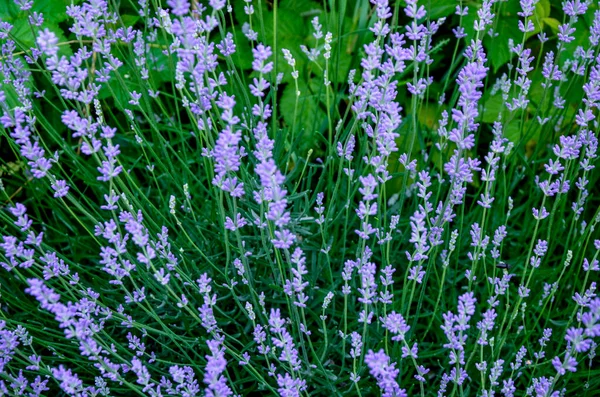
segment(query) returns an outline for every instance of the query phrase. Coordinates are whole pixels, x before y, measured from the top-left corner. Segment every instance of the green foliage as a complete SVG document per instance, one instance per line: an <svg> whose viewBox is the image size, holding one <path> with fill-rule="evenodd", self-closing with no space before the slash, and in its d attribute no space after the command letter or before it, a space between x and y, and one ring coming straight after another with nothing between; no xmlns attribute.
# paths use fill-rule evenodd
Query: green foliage
<svg viewBox="0 0 600 397"><path fill-rule="evenodd" d="M400 371L398 379L410 395L436 395L443 374L450 371L443 327L447 311L456 312L456 300L467 291L475 293L479 305L469 327L465 366L471 378L464 386L449 384L449 395L477 395L490 388L489 369L499 358L505 359L503 379L516 379L519 396L540 376L554 377L553 356L564 358L566 329L580 326L572 294L583 293L597 274L582 271L583 260L599 256L593 245L598 236L600 172L583 172L575 160L564 161L564 178L574 184L582 174L589 181L581 215L575 215L570 206L584 195L580 189L546 198L535 177L553 178L543 173L559 137L580 131L575 118L583 104L585 78L572 73L549 88L541 71L547 51L559 51L558 27L567 17L556 2L539 0L531 18L535 30L524 35L518 28L519 0L495 2L493 32L480 38L472 27L482 4L464 0L470 11L462 18L455 15L455 0L420 0L429 13L425 22L447 18L425 52L433 59L426 65L408 61L389 84L397 84L400 121L394 143L400 150L382 160L391 179L375 188L374 214L358 218L364 187L360 178L375 171L377 161L365 162L380 150L367 127L375 117L357 118L351 85L366 82L361 67L365 44L377 40L371 29L378 18L370 1L254 1L254 15L245 15L243 1L229 1L234 10L214 12L221 25L205 37L216 46L231 32L237 49L230 58L217 51L218 69L194 82L189 69L181 79L174 74L180 56L172 51L173 36L164 29L144 46L148 79L142 77L132 43L113 42L112 53L124 63L100 89L97 101L89 104L66 98L53 83L43 56L27 64L39 32L48 29L58 36L60 56L68 57L91 42L77 41L65 12L71 1L38 0L30 11L20 11L12 0L0 0L0 19L14 25L9 35L19 46L0 63L15 59L32 74L22 84L40 94L27 116L35 117L35 140L49 155L57 153L50 178L34 179L9 126L0 130L0 237L20 234L8 209L18 202L26 205L35 230L45 232L43 245L34 249L35 262L30 268L0 269L1 317L10 329L25 325L34 339L32 348L44 358L41 374L53 380L51 395L62 388L49 369L68 364L90 386L99 372L81 352L76 338L67 338L54 317L25 291L28 278L43 278L42 252L52 250L73 272L46 280L66 303L88 298L85 287L98 292L98 312L111 314L97 338L117 363L129 366L139 356L157 380L168 376L171 365L189 366L202 384L210 351L205 342L216 335L206 330L198 309L209 302L225 341L227 383L240 395L277 394L277 382L267 363L277 363L277 374L288 373L309 382L308 395L379 395L380 389L363 358L370 350L386 352ZM285 209L290 211L290 227L306 257L308 306L295 305L284 280L295 276L291 250L273 248L274 232L282 230L266 215L269 203L250 193L259 191L255 106L270 105L274 115L266 121L268 139L273 139L273 162L284 175ZM179 260L166 286L159 282L155 268L165 264L162 258L142 264L135 244L118 259L135 261L136 270L120 284L112 282L98 254L106 244L97 229L110 220L125 234L118 212L140 213L150 240L168 227L170 250ZM443 111L449 113L450 128L457 126L451 117L459 99L456 77L468 61L463 52L476 37L482 40L490 69L482 83L474 148L465 149L440 134ZM224 92L236 98L234 130L240 133L245 155L235 175L244 185L245 197L233 197L216 187L214 149L227 124L217 103ZM117 129L117 136L101 143L119 145L118 165L125 170L106 184L98 179L103 149L89 156L81 152L86 140L73 134L62 122L66 109ZM361 287L362 255L370 247L378 284L385 265L395 269L392 303L347 301L341 272L351 259L359 263L348 285L354 296ZM456 152L466 159L481 159L487 173L491 167L486 161L495 122L512 151L500 154L495 181L486 181L480 170L464 184L465 201L452 204L452 167L446 164ZM287 329L300 351L301 368L297 370L277 354L259 354L252 334L257 323L268 329L269 310L281 307ZM597 395L600 371L579 354L580 372L555 377L553 388L580 395ZM507 295L498 296L498 318L488 345L477 345L478 327L495 288L487 280L513 273ZM535 59L523 109L512 111L506 106L523 92L514 82L520 65L508 41L530 48ZM410 326L406 341L419 344L418 361L402 355L405 348L381 322L392 310L405 316ZM120 18L111 28L148 29L148 18L139 15L138 2L109 2ZM578 48L591 49L588 38L596 3L576 23L576 38L556 57L561 66ZM260 41L271 46L275 71L263 75L253 69L253 51ZM114 395L148 394L131 370L110 386ZM430 247L422 260L406 259L414 250L419 211L429 205L421 232L432 232L424 240ZM2 81L6 110L13 112L24 104L20 85ZM476 224L490 240L503 225L509 230L506 240L480 249L474 242ZM405 2L391 2L393 33L406 33ZM330 59L324 59L325 39L315 39L311 22L315 16L332 37ZM544 328L555 329L545 360L532 359ZM88 87L104 61L99 54L84 63L84 87ZM550 247L539 269L529 266L537 240L547 240ZM247 86L263 76L271 85L263 98L252 96ZM520 347L528 348L527 363L515 375L508 369ZM434 80L422 95L411 95L407 86L429 76ZM362 355L350 356L351 331L365 340ZM136 354L127 341L128 332L143 338L147 351ZM53 182L63 178L71 188L65 198L54 197ZM200 293L197 280L205 273L213 279L211 296ZM357 139L351 162L336 155L352 138ZM100 210L113 190L122 196L115 210ZM233 230L223 225L238 214L250 224ZM365 221L376 230L366 242L356 236ZM413 380L418 371L415 361L431 369L423 384ZM41 27L31 27L28 18L32 11L45 13ZM316 223L319 192L324 196L324 224ZM10 365L26 366L30 352L24 348ZM551 214L546 220L533 220L532 209L545 207ZM146 288L146 301L125 303L142 287ZM451 222L435 218L448 206L455 209ZM427 273L419 283L408 275L417 265ZM257 42L245 39L246 22L259 34ZM425 170L433 182L423 195L420 191ZM467 37L455 41L452 28L463 26ZM362 310L374 312L371 326L359 318ZM193 89L200 86L210 92L201 103ZM300 46L322 51L311 61ZM478 203L487 192L493 197L490 209ZM479 376L477 360L488 361L488 371ZM296 63L292 69L281 50L289 49ZM519 297L518 286L530 286L529 297ZM237 365L248 351L253 356L250 365ZM330 307L323 308L327 292L335 293ZM557 93L565 99L563 110L554 105ZM433 245L437 225L443 244ZM397 229L391 230L391 216L399 215ZM123 326L131 313L136 318L129 329ZM169 6L164 2L150 2L150 9ZM130 103L134 92L142 95L138 105ZM222 71L228 83L214 84ZM503 92L498 81L514 83ZM371 98L371 107L388 105ZM467 269L477 275L477 280L468 280ZM537 35L543 33L549 37L542 45ZM0 263L9 261L0 248ZM299 324L310 324L310 336ZM498 259L491 254L492 246L499 250ZM257 314L250 319L248 304Z"/></svg>

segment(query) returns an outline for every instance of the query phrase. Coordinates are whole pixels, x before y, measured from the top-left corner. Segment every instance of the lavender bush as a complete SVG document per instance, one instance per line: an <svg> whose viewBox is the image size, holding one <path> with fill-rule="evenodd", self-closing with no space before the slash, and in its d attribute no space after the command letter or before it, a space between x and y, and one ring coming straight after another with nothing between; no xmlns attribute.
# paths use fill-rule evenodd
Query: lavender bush
<svg viewBox="0 0 600 397"><path fill-rule="evenodd" d="M345 395L370 396L567 396L600 394L599 368L595 356L600 334L600 298L597 294L600 245L600 176L596 170L600 92L600 8L597 2L535 0L466 2L310 1L140 0L136 2L3 0L0 24L0 154L0 396L148 396Z"/></svg>

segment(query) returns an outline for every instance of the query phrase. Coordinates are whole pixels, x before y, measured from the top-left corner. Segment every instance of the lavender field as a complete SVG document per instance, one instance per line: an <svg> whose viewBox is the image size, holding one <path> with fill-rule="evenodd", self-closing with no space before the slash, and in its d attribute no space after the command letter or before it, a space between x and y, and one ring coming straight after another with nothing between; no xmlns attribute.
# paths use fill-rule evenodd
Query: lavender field
<svg viewBox="0 0 600 397"><path fill-rule="evenodd" d="M600 270L600 174L597 169L600 95L600 1L585 0L0 0L0 396L282 396L423 396L600 396L600 300L597 289Z"/></svg>

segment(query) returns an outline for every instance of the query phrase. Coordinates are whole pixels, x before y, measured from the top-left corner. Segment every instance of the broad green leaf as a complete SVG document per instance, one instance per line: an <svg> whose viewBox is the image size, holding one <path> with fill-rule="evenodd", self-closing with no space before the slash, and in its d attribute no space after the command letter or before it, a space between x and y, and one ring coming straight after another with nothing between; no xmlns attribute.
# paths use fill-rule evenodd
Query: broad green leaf
<svg viewBox="0 0 600 397"><path fill-rule="evenodd" d="M266 21L265 26L265 32L268 39L272 39L276 33L278 44L282 44L291 41L301 41L304 39L307 25L304 19L294 12L286 9L279 9L277 13L277 30L273 29L273 13L270 11L264 12Z"/></svg>
<svg viewBox="0 0 600 397"><path fill-rule="evenodd" d="M138 15L125 14L120 16L120 18L123 24L127 27L132 27L142 18Z"/></svg>
<svg viewBox="0 0 600 397"><path fill-rule="evenodd" d="M557 19L548 17L542 19L544 25L549 26L555 34L558 32L558 28L561 23Z"/></svg>
<svg viewBox="0 0 600 397"><path fill-rule="evenodd" d="M43 14L44 20L50 22L55 23L59 23L64 21L70 18L66 13L67 6L70 6L73 2L70 0L35 0L31 12L36 11Z"/></svg>
<svg viewBox="0 0 600 397"><path fill-rule="evenodd" d="M541 0L536 4L533 16L530 19L534 25L534 29L532 32L528 32L526 36L528 39L533 36L537 35L538 33L542 31L544 25L543 20L550 15L550 9L551 9L550 5L549 0Z"/></svg>
<svg viewBox="0 0 600 397"><path fill-rule="evenodd" d="M534 146L539 142L540 138L541 129L537 121L533 119L527 119L521 124L520 116L517 115L517 117L509 123L504 124L503 136L516 145L520 145L522 150L529 152L532 145Z"/></svg>
<svg viewBox="0 0 600 397"><path fill-rule="evenodd" d="M507 0L509 1L502 2L499 4L499 8L498 15L503 16L501 17L510 16L517 16L517 13L521 11L522 10L520 4L519 0Z"/></svg>
<svg viewBox="0 0 600 397"><path fill-rule="evenodd" d="M550 0L541 0L535 5L534 18L537 18L542 19L550 16L551 9Z"/></svg>
<svg viewBox="0 0 600 397"><path fill-rule="evenodd" d="M69 45L61 44L68 42L61 28L56 24L52 22L44 22L41 27L31 27L27 18L22 19L17 19L13 24L13 28L10 32L16 43L25 48L28 49L36 46L34 32L37 34L37 30L42 30L47 29L52 32L57 36L59 45L59 50L58 54L67 56L72 55L72 51Z"/></svg>
<svg viewBox="0 0 600 397"><path fill-rule="evenodd" d="M66 20L69 18L66 12L66 8L73 3L78 3L78 1L64 0L35 0L31 9L27 11L21 11L13 0L0 0L0 19L10 23L14 23L19 20L28 20L29 13L37 12L44 15L44 21L57 24Z"/></svg>
<svg viewBox="0 0 600 397"><path fill-rule="evenodd" d="M419 107L418 114L417 118L420 124L430 131L435 129L437 125L438 119L440 112L438 103L429 102L425 102Z"/></svg>
<svg viewBox="0 0 600 397"><path fill-rule="evenodd" d="M546 89L541 85L545 80L541 73L541 70L538 69L533 71L529 76L532 82L529 91L528 97L530 100L530 105L535 112L540 106L543 106L545 112L550 105L551 107L552 99L552 91ZM540 103L544 101L545 104ZM544 91L546 93L544 96Z"/></svg>
<svg viewBox="0 0 600 397"><path fill-rule="evenodd" d="M516 46L522 39L522 34L517 27L519 17L502 17L497 21L496 30L497 36L493 38L486 36L484 39L484 44L490 61L493 68L493 73L497 72L500 67L509 62L514 54L509 51L509 40L512 39Z"/></svg>
<svg viewBox="0 0 600 397"><path fill-rule="evenodd" d="M438 19L442 17L446 17L454 13L456 9L457 4L456 0L434 0L436 1L428 0L419 0L419 5L423 5L427 11L427 16L431 19Z"/></svg>
<svg viewBox="0 0 600 397"><path fill-rule="evenodd" d="M295 19L310 18L310 19L321 12L322 8L322 2L311 0L291 0L281 1L278 2L278 15L281 11L294 13ZM272 25L272 16L271 12L273 8L272 3L264 0L256 0L252 2L254 10L252 17L252 21L254 30L260 32L260 25L261 7L262 9L263 22L266 29L267 25ZM244 22L248 22L249 18L245 13L244 8L247 4L243 1L233 1L234 16L240 27ZM287 20L280 20L279 25L289 22ZM325 25L324 19L321 23Z"/></svg>
<svg viewBox="0 0 600 397"><path fill-rule="evenodd" d="M0 0L0 20L11 23L16 19L21 12L18 7L13 0ZM25 15L25 13L22 14Z"/></svg>
<svg viewBox="0 0 600 397"><path fill-rule="evenodd" d="M503 136L511 142L515 144L519 143L522 137L523 132L521 128L520 121L514 120L512 122L504 125Z"/></svg>
<svg viewBox="0 0 600 397"><path fill-rule="evenodd" d="M301 17L308 17L312 14L322 11L322 4L316 1L310 0L287 0L279 3L279 10L283 10L290 11L295 13ZM326 21L321 21L322 24Z"/></svg>
<svg viewBox="0 0 600 397"><path fill-rule="evenodd" d="M503 98L501 93L497 93L497 94L493 96L489 96L484 97L483 105L483 109L480 116L479 121L486 123L492 123L498 120L498 116L502 114L506 109Z"/></svg>
<svg viewBox="0 0 600 397"><path fill-rule="evenodd" d="M296 90L293 84L288 84L283 91L279 105L279 109L290 132L294 129L295 133L294 141L300 140L299 148L302 153L315 146L318 142L316 134L321 134L327 124L327 114L320 105L321 99L319 89L314 83L310 87L305 84L301 84L299 88L301 92L298 98L298 104L296 110ZM292 142L294 145L298 142Z"/></svg>

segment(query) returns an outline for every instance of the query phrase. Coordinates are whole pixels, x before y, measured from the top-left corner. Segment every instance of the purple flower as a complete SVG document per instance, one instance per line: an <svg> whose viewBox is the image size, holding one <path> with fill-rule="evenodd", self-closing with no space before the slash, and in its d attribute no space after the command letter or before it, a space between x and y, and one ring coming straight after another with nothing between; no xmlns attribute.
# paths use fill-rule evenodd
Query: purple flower
<svg viewBox="0 0 600 397"><path fill-rule="evenodd" d="M46 55L50 57L56 55L58 51L58 45L57 47L58 40L57 36L47 28L40 32L36 40L39 49Z"/></svg>
<svg viewBox="0 0 600 397"><path fill-rule="evenodd" d="M287 229L277 230L274 232L275 238L271 240L274 246L279 249L289 249L292 245L296 238L296 236Z"/></svg>
<svg viewBox="0 0 600 397"><path fill-rule="evenodd" d="M443 315L444 323L441 327L445 334L449 342L443 345L446 349L447 348L462 352L457 357L455 352L451 352L451 364L457 361L463 364L464 351L464 347L466 343L467 335L464 333L471 327L468 323L475 311L476 300L472 291L459 296L458 309L458 314L454 315L451 311Z"/></svg>
<svg viewBox="0 0 600 397"><path fill-rule="evenodd" d="M272 338L273 345L281 350L278 359L283 362L288 362L294 371L298 371L301 367L301 363L299 359L299 354L292 337L287 330L283 329L281 333L277 336Z"/></svg>
<svg viewBox="0 0 600 397"><path fill-rule="evenodd" d="M31 9L34 3L33 0L14 0L15 4L18 6L21 11L26 11Z"/></svg>
<svg viewBox="0 0 600 397"><path fill-rule="evenodd" d="M168 0L167 3L168 6L171 7L173 15L182 16L188 13L189 12L190 4L188 0Z"/></svg>
<svg viewBox="0 0 600 397"><path fill-rule="evenodd" d="M63 197L67 195L69 190L69 186L67 185L65 180L56 180L51 186L54 191L55 191L54 196L56 198L58 198Z"/></svg>
<svg viewBox="0 0 600 397"><path fill-rule="evenodd" d="M588 305L589 311L581 314L578 319L585 327L585 332L586 336L593 337L600 337L600 298L591 299ZM594 286L595 288L595 283L592 283Z"/></svg>
<svg viewBox="0 0 600 397"><path fill-rule="evenodd" d="M571 356L568 351L565 355L564 360L561 362L560 358L557 356L551 361L558 375L565 375L566 371L572 372L576 372L577 362L575 358Z"/></svg>
<svg viewBox="0 0 600 397"><path fill-rule="evenodd" d="M356 289L361 293L357 300L365 305L372 304L376 301L377 297L376 268L375 263L371 262L370 259L372 255L371 249L367 246L366 246L359 263L358 273L360 276L360 287Z"/></svg>
<svg viewBox="0 0 600 397"><path fill-rule="evenodd" d="M70 395L75 395L80 393L83 389L83 385L82 381L78 378L77 374L73 374L71 370L66 368L61 364L58 369L56 368L52 368L52 374L55 379L60 382L60 386L63 391Z"/></svg>
<svg viewBox="0 0 600 397"><path fill-rule="evenodd" d="M350 335L351 340L351 344L350 355L352 358L356 358L360 356L361 355L363 343L362 342L362 338L360 334L356 332L352 332Z"/></svg>
<svg viewBox="0 0 600 397"><path fill-rule="evenodd" d="M252 69L262 74L270 73L273 69L273 62L269 62L265 63L268 58L272 56L272 52L270 46L265 46L261 43L256 46L252 51L254 57L254 61L252 63Z"/></svg>
<svg viewBox="0 0 600 397"><path fill-rule="evenodd" d="M236 45L233 39L233 34L230 32L228 32L225 38L220 43L216 45L217 49L221 52L221 54L225 57L232 55L236 50Z"/></svg>
<svg viewBox="0 0 600 397"><path fill-rule="evenodd" d="M580 328L570 327L567 331L565 338L565 340L572 345L576 352L581 353L588 351L592 345L592 339L587 339L584 335L584 330Z"/></svg>
<svg viewBox="0 0 600 397"><path fill-rule="evenodd" d="M548 245L547 241L539 239L534 249L534 253L538 256L540 257L544 256L547 251L548 247Z"/></svg>
<svg viewBox="0 0 600 397"><path fill-rule="evenodd" d="M596 271L596 272L600 271L600 262L596 259L592 260L591 264L590 261L586 258L584 258L582 267L584 271Z"/></svg>
<svg viewBox="0 0 600 397"><path fill-rule="evenodd" d="M301 393L306 390L306 380L292 378L288 373L285 373L284 377L280 374L277 375L277 383L279 387L277 390L281 397L300 397Z"/></svg>
<svg viewBox="0 0 600 397"><path fill-rule="evenodd" d="M545 377L541 377L539 378L535 378L532 380L533 384L533 390L535 390L536 396L544 396L557 397L561 394L558 392L553 392L552 389L553 380Z"/></svg>
<svg viewBox="0 0 600 397"><path fill-rule="evenodd" d="M474 25L474 29L479 32L482 32L486 30L486 26L492 24L495 16L491 11L494 0L484 0L481 8L477 12L479 19L475 21Z"/></svg>
<svg viewBox="0 0 600 397"><path fill-rule="evenodd" d="M246 155L244 148L239 146L241 139L241 131L234 131L232 125L227 125L221 132L214 147L211 152L214 162L215 176L212 183L224 190L226 189L232 193L229 188L231 181L224 187L224 183L228 177L234 177L234 173L238 171L241 164L241 158ZM231 99L233 102L233 97L227 97L222 95L220 100ZM232 104L223 114L225 114L233 108ZM239 189L243 189L243 184L240 183ZM237 183L236 186L233 191L237 190Z"/></svg>
<svg viewBox="0 0 600 397"><path fill-rule="evenodd" d="M560 41L565 43L569 43L575 39L576 38L572 35L575 33L576 29L577 28L573 27L569 24L561 24L558 28L559 32L558 33L558 37Z"/></svg>
<svg viewBox="0 0 600 397"><path fill-rule="evenodd" d="M399 373L399 370L395 368L396 364L394 363L390 364L390 358L385 353L382 348L379 352L375 353L371 350L365 355L365 362L369 369L370 374L376 379L383 396L388 397L406 397L407 395L405 390L400 388L396 380Z"/></svg>
<svg viewBox="0 0 600 397"><path fill-rule="evenodd" d="M587 10L590 3L589 1L582 2L581 0L568 0L563 2L563 11L568 15L572 17L576 17L576 16L585 14Z"/></svg>
<svg viewBox="0 0 600 397"><path fill-rule="evenodd" d="M51 310L54 306L60 299L60 295L58 294L52 289L46 286L42 280L36 279L28 279L27 282L30 286L24 291L35 298L40 302L42 308L47 310Z"/></svg>
<svg viewBox="0 0 600 397"><path fill-rule="evenodd" d="M226 3L226 0L209 0L209 4L213 9L214 11L218 11L225 7Z"/></svg>
<svg viewBox="0 0 600 397"><path fill-rule="evenodd" d="M483 80L486 76L488 69L481 61L468 63L459 73L457 81L460 95L457 105L461 108L452 109L452 118L458 124L457 128L453 129L450 133L449 137L450 141L457 143L459 148L468 150L474 147L474 134L464 135L477 129L478 125L475 121L479 114L477 104L482 95L479 89L483 87Z"/></svg>
<svg viewBox="0 0 600 397"><path fill-rule="evenodd" d="M212 307L216 301L216 296L211 297L208 295L204 295L204 302L202 306L198 308L199 313L201 320L201 324L208 332L212 332L217 330L217 321L214 315L213 309Z"/></svg>
<svg viewBox="0 0 600 397"><path fill-rule="evenodd" d="M403 9L405 13L409 18L412 18L416 20L424 18L427 14L424 5L418 6L418 1L414 0L409 0L407 2L406 0L407 7ZM387 17L391 17L391 13L390 15L387 15Z"/></svg>
<svg viewBox="0 0 600 397"><path fill-rule="evenodd" d="M304 275L309 274L305 264L306 260L304 253L301 248L297 247L294 251L291 257L292 263L296 265L296 268L292 268L291 271L294 276L292 280L287 279L285 280L284 291L290 297L294 298L293 304L299 307L306 307L306 303L309 298L304 292L304 290L309 284L309 282L303 280Z"/></svg>
<svg viewBox="0 0 600 397"><path fill-rule="evenodd" d="M418 358L418 347L417 343L413 343L412 347L407 346L409 345L402 346L402 358L411 357L415 359Z"/></svg>
<svg viewBox="0 0 600 397"><path fill-rule="evenodd" d="M316 202L317 206L314 207L315 211L319 216L315 221L318 225L323 225L325 221L324 215L325 208L323 204L324 194L323 192L319 192L317 195Z"/></svg>
<svg viewBox="0 0 600 397"><path fill-rule="evenodd" d="M19 227L22 232L29 230L33 222L28 216L26 212L27 210L24 205L20 203L16 203L15 206L9 209L13 216L17 217L17 219L14 223L15 226Z"/></svg>
<svg viewBox="0 0 600 397"><path fill-rule="evenodd" d="M151 377L149 372L146 366L137 357L133 357L131 363L132 363L131 367L131 371L137 376L136 382L141 385L146 387L142 390L146 391L155 385L151 382Z"/></svg>
<svg viewBox="0 0 600 397"><path fill-rule="evenodd" d="M271 309L269 319L270 331L274 333L279 333L283 331L285 323L285 319L282 318L281 315L280 309Z"/></svg>
<svg viewBox="0 0 600 397"><path fill-rule="evenodd" d="M355 146L355 136L351 134L344 148L341 142L337 142L337 152L339 157L343 157L346 160L350 162L353 158L353 153Z"/></svg>
<svg viewBox="0 0 600 397"><path fill-rule="evenodd" d="M207 396L221 396L225 397L234 394L227 384L227 379L223 374L226 369L227 361L225 358L225 349L220 338L215 338L206 342L212 354L205 356L207 360L203 382L208 386L205 390Z"/></svg>
<svg viewBox="0 0 600 397"><path fill-rule="evenodd" d="M235 220L231 219L230 217L226 217L225 228L232 231L235 231L243 227L248 224L247 220L242 216L240 215L242 214L237 213L236 216Z"/></svg>
<svg viewBox="0 0 600 397"><path fill-rule="evenodd" d="M96 169L103 175L97 177L98 180L105 182L107 182L119 175L123 171L123 167L119 165L116 165L116 159L112 158L107 161L102 161L102 165Z"/></svg>
<svg viewBox="0 0 600 397"><path fill-rule="evenodd" d="M416 282L417 284L421 284L423 278L425 274L425 272L422 265L418 265L410 268L409 272L409 276L407 278L408 280L412 280ZM422 258L427 258L427 256L423 255L419 257ZM420 256L412 257L412 259L415 260L414 258L418 257Z"/></svg>
<svg viewBox="0 0 600 397"><path fill-rule="evenodd" d="M481 345L488 345L488 332L494 328L495 322L497 315L496 311L493 308L486 311L483 315L483 319L477 323L477 327L480 332L480 336L477 342Z"/></svg>

